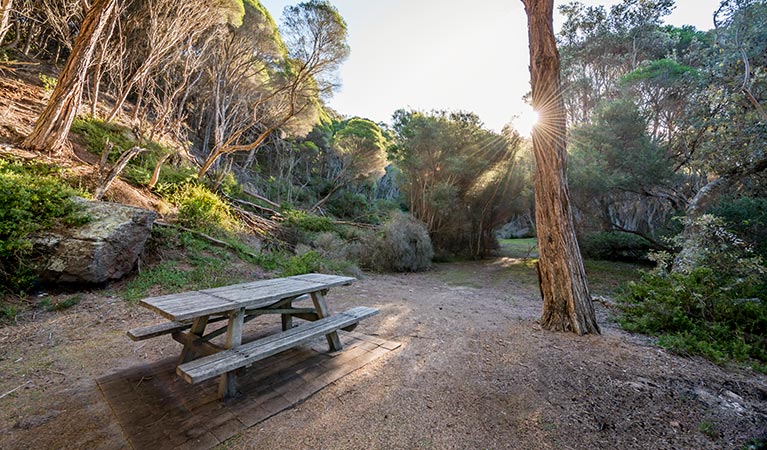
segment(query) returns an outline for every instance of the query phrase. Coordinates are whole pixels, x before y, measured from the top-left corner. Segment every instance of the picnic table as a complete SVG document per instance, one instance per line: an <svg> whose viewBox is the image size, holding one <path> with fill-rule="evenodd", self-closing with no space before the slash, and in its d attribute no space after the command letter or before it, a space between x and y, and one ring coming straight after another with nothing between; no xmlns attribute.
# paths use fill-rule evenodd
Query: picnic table
<svg viewBox="0 0 767 450"><path fill-rule="evenodd" d="M305 274L291 277L263 280L215 288L147 298L140 301L140 305L162 315L167 321L159 324L129 330L127 336L136 341L168 334L184 345L175 372L188 383L197 383L220 375L219 394L222 400L236 395L236 370L275 354L302 344L322 335L326 336L330 351L342 351L337 329L351 330L364 318L377 314L377 309L359 306L338 314L331 314L325 298L330 288L352 284L356 278L321 274ZM268 313L281 315L282 331L247 343L242 342L243 324ZM226 326L213 329L206 333L207 326L220 321L227 321ZM312 307L295 307L293 303L311 299ZM224 345L214 344L211 340L225 334ZM297 326L293 324L293 317L307 321Z"/></svg>

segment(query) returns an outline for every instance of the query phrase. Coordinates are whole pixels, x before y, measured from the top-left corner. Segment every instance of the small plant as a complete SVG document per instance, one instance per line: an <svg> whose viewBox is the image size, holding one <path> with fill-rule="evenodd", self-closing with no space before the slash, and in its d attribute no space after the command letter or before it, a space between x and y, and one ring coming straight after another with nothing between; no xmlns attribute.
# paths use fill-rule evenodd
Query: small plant
<svg viewBox="0 0 767 450"><path fill-rule="evenodd" d="M18 314L19 310L17 306L11 305L0 305L0 320L14 320Z"/></svg>
<svg viewBox="0 0 767 450"><path fill-rule="evenodd" d="M713 423L709 421L702 421L698 426L698 430L703 434L712 439L717 439L719 436L719 432Z"/></svg>
<svg viewBox="0 0 767 450"><path fill-rule="evenodd" d="M39 78L43 85L44 90L49 93L53 91L57 84L57 78L51 77L40 72Z"/></svg>
<svg viewBox="0 0 767 450"><path fill-rule="evenodd" d="M296 255L289 258L282 264L282 267L280 272L281 276L292 276L321 271L324 260L317 251L309 250L305 250Z"/></svg>
<svg viewBox="0 0 767 450"><path fill-rule="evenodd" d="M52 302L50 299L46 298L42 300L37 305L47 311L59 311L67 309L76 305L80 302L82 298L81 295L74 295L69 297L58 302Z"/></svg>
<svg viewBox="0 0 767 450"><path fill-rule="evenodd" d="M162 294L215 287L241 282L242 278L233 274L227 274L225 270L230 260L230 255L223 250L213 247L207 242L190 233L183 232L179 233L158 227L152 231L150 239L147 244L147 251L162 252L169 250L184 250L183 265L177 260L165 260L154 266L141 271L137 276L127 282L121 293L124 300L133 301L147 296L151 289L157 290L158 294Z"/></svg>

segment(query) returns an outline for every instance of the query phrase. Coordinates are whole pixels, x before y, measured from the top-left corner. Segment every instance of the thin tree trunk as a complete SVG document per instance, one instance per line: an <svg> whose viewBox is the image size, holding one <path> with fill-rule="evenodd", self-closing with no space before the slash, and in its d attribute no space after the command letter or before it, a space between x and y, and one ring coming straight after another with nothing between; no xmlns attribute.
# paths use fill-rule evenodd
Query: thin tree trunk
<svg viewBox="0 0 767 450"><path fill-rule="evenodd" d="M566 174L566 113L561 93L559 57L553 31L553 0L522 0L527 14L530 46L530 65L533 108L540 114L539 124L533 129L533 147L536 165L535 196L536 224L540 257L538 268L543 305L542 326L547 329L557 331L572 331L580 335L600 332L589 291L582 259L577 242L569 199Z"/></svg>
<svg viewBox="0 0 767 450"><path fill-rule="evenodd" d="M52 152L61 148L65 142L72 123L78 112L91 58L101 33L108 21L116 4L116 0L95 0L93 6L87 13L80 28L74 47L58 79L57 84L45 109L39 118L32 132L23 143L23 147L31 150Z"/></svg>
<svg viewBox="0 0 767 450"><path fill-rule="evenodd" d="M0 45L1 45L7 33L10 28L10 18L13 5L13 0L0 0Z"/></svg>

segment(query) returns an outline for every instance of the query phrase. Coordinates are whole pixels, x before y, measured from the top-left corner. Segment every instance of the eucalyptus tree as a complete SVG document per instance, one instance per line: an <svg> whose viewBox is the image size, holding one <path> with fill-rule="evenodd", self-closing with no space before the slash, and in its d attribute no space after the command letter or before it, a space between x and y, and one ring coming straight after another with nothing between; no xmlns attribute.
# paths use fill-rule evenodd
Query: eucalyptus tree
<svg viewBox="0 0 767 450"><path fill-rule="evenodd" d="M212 34L214 27L226 21L229 16L226 11L237 6L236 0L221 1L213 8L206 0L129 0L125 3L120 20L120 30L112 41L114 60L119 64L112 69L118 73L110 75L113 81L111 87L116 99L112 108L107 117L107 121L113 121L121 111L128 96L132 94L136 96L134 118L137 118L142 107L143 97L148 83L158 75L164 72L168 66L185 57L184 51L189 43L199 41L203 35Z"/></svg>
<svg viewBox="0 0 767 450"><path fill-rule="evenodd" d="M65 143L72 123L78 111L92 56L101 33L107 25L115 8L117 0L95 0L87 12L79 29L78 35L72 50L58 78L56 86L53 91L46 107L38 119L32 132L22 143L22 147L38 151L56 152L60 150Z"/></svg>
<svg viewBox="0 0 767 450"><path fill-rule="evenodd" d="M530 67L532 94L532 107L539 112L539 122L533 130L533 148L536 165L535 192L535 206L536 226L540 259L537 265L543 302L542 327L557 331L572 331L580 335L600 332L588 286L585 271L576 236L567 183L566 114L560 81L560 60L553 30L553 0L522 0L527 14L530 51Z"/></svg>
<svg viewBox="0 0 767 450"><path fill-rule="evenodd" d="M401 172L398 183L409 212L426 224L436 251L444 256L454 255L476 257L484 256L497 245L491 231L511 216L503 205L511 205L520 188L513 180L517 175L515 161L521 142L519 136L511 131L501 135L485 129L478 117L471 113L438 111L430 113L400 110L395 113L393 120L395 143L389 147L390 158Z"/></svg>
<svg viewBox="0 0 767 450"><path fill-rule="evenodd" d="M642 62L664 57L672 43L667 33L662 32L660 25L662 18L670 13L673 7L673 0L624 0L608 9L603 6L587 6L579 2L570 2L559 7L560 12L566 17L558 38L562 53L562 72L563 94L570 122L576 124L587 120L601 100L614 97L620 77L638 68Z"/></svg>
<svg viewBox="0 0 767 450"><path fill-rule="evenodd" d="M369 120L360 118L352 118L342 123L332 137L329 151L325 155L323 179L329 180L329 187L326 194L316 203L312 206L311 210L315 211L322 207L335 193L355 182L363 180L373 181L383 176L387 162L386 150L387 142L379 125Z"/></svg>
<svg viewBox="0 0 767 450"><path fill-rule="evenodd" d="M208 154L199 171L199 177L204 176L217 160L224 155L255 150L275 131L293 127L303 128L307 133L316 121L321 98L330 95L336 85L335 72L349 54L346 24L336 8L326 1L311 0L294 6L286 7L280 32L288 52L287 56L275 70L270 71L264 93L250 109L248 119L228 133Z"/></svg>

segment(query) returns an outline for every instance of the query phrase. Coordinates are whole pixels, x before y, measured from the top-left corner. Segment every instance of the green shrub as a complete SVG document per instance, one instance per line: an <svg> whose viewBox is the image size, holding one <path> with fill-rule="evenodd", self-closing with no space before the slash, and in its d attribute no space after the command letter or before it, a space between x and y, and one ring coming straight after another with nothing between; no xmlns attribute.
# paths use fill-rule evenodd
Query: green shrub
<svg viewBox="0 0 767 450"><path fill-rule="evenodd" d="M51 77L44 74L40 72L39 78L43 85L45 92L52 92L55 88L57 84L57 78Z"/></svg>
<svg viewBox="0 0 767 450"><path fill-rule="evenodd" d="M8 305L0 304L0 320L14 320L19 312L19 308L14 305Z"/></svg>
<svg viewBox="0 0 767 450"><path fill-rule="evenodd" d="M331 219L324 217L313 215L300 210L289 210L282 211L287 224L294 226L304 231L313 232L322 232L333 231L335 227Z"/></svg>
<svg viewBox="0 0 767 450"><path fill-rule="evenodd" d="M60 311L69 308L78 304L81 300L81 295L74 295L58 302L52 302L50 299L46 298L42 300L38 303L38 306L48 311Z"/></svg>
<svg viewBox="0 0 767 450"><path fill-rule="evenodd" d="M398 272L408 271L412 272L426 269L430 267L434 253L429 235L425 225L408 214L394 211L389 221L383 225L383 238L381 242L382 247L379 254L384 268Z"/></svg>
<svg viewBox="0 0 767 450"><path fill-rule="evenodd" d="M611 232L599 232L586 235L579 239L579 244L583 256L590 259L620 261L641 261L647 259L647 254L652 248L650 243L642 237L628 233L613 231Z"/></svg>
<svg viewBox="0 0 767 450"><path fill-rule="evenodd" d="M312 250L308 250L295 255L283 262L280 272L282 276L288 276L299 275L309 273L318 272L322 270L324 260L318 252Z"/></svg>
<svg viewBox="0 0 767 450"><path fill-rule="evenodd" d="M659 344L682 353L702 355L719 363L732 359L740 361L767 362L767 278L761 273L749 278L735 278L706 267L699 267L687 273L646 273L639 282L628 283L625 294L619 297L620 311L619 323L627 330L659 336Z"/></svg>
<svg viewBox="0 0 767 450"><path fill-rule="evenodd" d="M0 282L1 290L23 290L29 287L34 278L28 259L32 251L32 243L27 239L30 234L44 230L60 223L75 225L84 223L88 219L79 214L80 208L71 198L79 193L61 181L59 169L41 164L25 164L9 160L0 160Z"/></svg>
<svg viewBox="0 0 767 450"><path fill-rule="evenodd" d="M239 273L231 273L227 270L232 256L225 250L211 246L210 242L202 239L191 233L163 227L155 226L145 247L145 255L161 255L162 261L145 268L126 283L121 292L121 296L125 299L131 301L146 297L152 289L158 295L198 289L202 289L232 284L244 281Z"/></svg>
<svg viewBox="0 0 767 450"><path fill-rule="evenodd" d="M233 231L239 229L239 224L233 215L228 205L214 193L200 184L189 183L180 188L174 195L172 200L179 206L178 217L179 223L186 227L206 232Z"/></svg>
<svg viewBox="0 0 767 450"><path fill-rule="evenodd" d="M327 205L327 209L329 213L336 217L343 218L355 221L369 222L372 218L371 209L371 205L369 204L365 195L348 191L343 191L332 196Z"/></svg>

